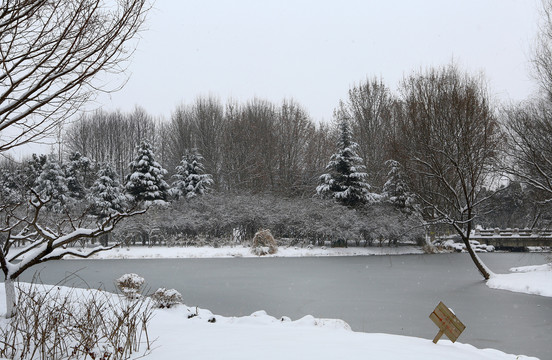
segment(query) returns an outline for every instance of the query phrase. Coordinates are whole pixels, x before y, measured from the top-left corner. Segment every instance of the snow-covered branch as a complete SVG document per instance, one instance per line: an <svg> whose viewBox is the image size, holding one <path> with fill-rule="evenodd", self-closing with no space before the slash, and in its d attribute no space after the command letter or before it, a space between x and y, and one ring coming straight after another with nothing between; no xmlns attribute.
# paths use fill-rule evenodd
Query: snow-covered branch
<svg viewBox="0 0 552 360"><path fill-rule="evenodd" d="M85 250L77 251L68 246L84 238L96 238L111 232L119 222L128 217L144 213L146 210L126 212L115 212L97 222L90 228L77 227L70 215L66 213L67 220L70 225L64 227L59 225L55 231L41 222L43 216L44 205L48 203L50 199L42 200L38 194L33 193L27 209L23 209L23 204L19 205L19 212L26 215L21 217L15 215L18 209L12 208L10 212L5 213L6 226L0 229L1 232L7 235L4 246L0 252L0 264L6 279L15 279L29 267L48 261L60 259L67 254L83 258L88 257L100 251L108 250L116 246L99 246ZM17 244L24 244L20 247L13 246Z"/></svg>

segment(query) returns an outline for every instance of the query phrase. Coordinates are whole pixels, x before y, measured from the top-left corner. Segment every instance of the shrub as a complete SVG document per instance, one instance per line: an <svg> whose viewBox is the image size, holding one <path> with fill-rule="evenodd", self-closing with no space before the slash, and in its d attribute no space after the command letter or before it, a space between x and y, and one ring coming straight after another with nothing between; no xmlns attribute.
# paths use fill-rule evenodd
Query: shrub
<svg viewBox="0 0 552 360"><path fill-rule="evenodd" d="M55 286L45 286L32 284L17 284L18 305L16 314L0 327L0 358L21 359L100 359L119 360L126 359L140 351L140 345L145 343L147 347L143 354L150 353L150 344L147 331L147 327L152 315L152 308L149 301L140 300L131 302L121 300L121 298L112 294L96 290L78 290Z"/></svg>
<svg viewBox="0 0 552 360"><path fill-rule="evenodd" d="M297 239L297 246L305 246L309 244L329 245L341 238L348 240L358 246L412 244L425 237L417 216L404 214L389 203L378 203L358 209L351 209L330 201L326 201L315 198L284 198L269 194L241 195L218 193L203 196L199 199L173 202L170 209L155 209L155 215L147 218L131 218L116 229L113 238L120 241L125 239L126 234L135 234L137 229L145 229L140 233L147 238L149 229L158 229L168 245L176 246L235 245L238 238L241 243L250 242L259 229L269 229L282 247L281 239ZM151 243L146 238L142 243Z"/></svg>
<svg viewBox="0 0 552 360"><path fill-rule="evenodd" d="M134 299L139 298L142 287L144 283L144 279L138 275L133 273L128 273L130 274L125 274L120 277L116 281L117 286L124 296L130 299Z"/></svg>
<svg viewBox="0 0 552 360"><path fill-rule="evenodd" d="M166 290L165 288L160 288L151 296L155 303L157 307L162 308L169 308L175 305L183 302L182 296L177 290L173 289Z"/></svg>
<svg viewBox="0 0 552 360"><path fill-rule="evenodd" d="M252 241L252 245L251 250L255 255L260 256L277 253L278 248L276 242L269 229L262 229L257 232L254 237Z"/></svg>

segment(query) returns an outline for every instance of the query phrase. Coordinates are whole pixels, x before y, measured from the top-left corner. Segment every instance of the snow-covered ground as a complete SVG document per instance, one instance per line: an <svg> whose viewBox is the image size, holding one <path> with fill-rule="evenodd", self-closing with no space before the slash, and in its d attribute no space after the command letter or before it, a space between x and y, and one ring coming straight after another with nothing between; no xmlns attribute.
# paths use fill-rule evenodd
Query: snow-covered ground
<svg viewBox="0 0 552 360"><path fill-rule="evenodd" d="M479 349L460 342L452 343L444 337L436 344L429 339L377 333L353 332L347 324L340 320L318 319L308 315L293 321L287 317L275 318L260 310L247 317L225 317L213 314L207 310L180 305L170 309L156 309L148 330L150 339L155 339L152 352L146 358L154 360L183 358L198 359L333 359L337 358L348 359L485 359L489 360L508 359L537 359L531 357L512 355L493 349ZM255 257L248 247L195 248L191 247L137 247L115 249L98 254L95 258L110 259L240 257ZM552 265L543 265L509 269L511 274L496 274L487 283L489 287L552 297ZM423 252L418 247L320 248L299 248L290 247L279 249L278 253L270 256L338 256L404 254L418 254ZM4 287L0 285L0 312L5 312ZM143 351L136 355L136 359L143 355ZM190 319L190 314L198 314ZM86 290L74 289L78 292Z"/></svg>
<svg viewBox="0 0 552 360"><path fill-rule="evenodd" d="M170 309L156 309L148 329L150 339L155 339L152 345L152 352L145 358L153 360L162 359L264 359L315 359L320 360L333 359L418 359L428 360L435 359L506 360L537 359L532 357L510 355L494 349L478 349L470 345L457 342L453 343L443 338L436 345L429 339L384 334L353 332L346 323L340 320L320 319L308 316L293 321L285 317L278 319L268 315L263 311L256 312L249 316L237 318L214 315L209 310L190 308L184 305L179 305ZM5 312L4 289L0 286L0 311ZM136 354L135 359L141 358L145 349L142 345L141 352ZM188 317L197 312L198 316ZM74 291L88 291L76 289Z"/></svg>
<svg viewBox="0 0 552 360"><path fill-rule="evenodd" d="M129 248L123 247L98 253L89 258L94 259L135 259L158 258L219 258L242 257L259 257L252 253L250 247L239 246L231 247L229 246L216 248L212 247L178 247L156 246L149 247L145 246L133 246ZM272 255L266 255L266 257L297 257L320 256L349 256L422 254L425 252L419 247L411 246L389 247L385 246L383 247L360 247L338 248L314 247L279 247L278 252ZM71 256L66 256L67 259L76 258Z"/></svg>
<svg viewBox="0 0 552 360"><path fill-rule="evenodd" d="M487 285L491 288L538 295L552 297L552 264L543 264L545 265L519 267L510 269L510 274L494 274L492 278L487 281Z"/></svg>

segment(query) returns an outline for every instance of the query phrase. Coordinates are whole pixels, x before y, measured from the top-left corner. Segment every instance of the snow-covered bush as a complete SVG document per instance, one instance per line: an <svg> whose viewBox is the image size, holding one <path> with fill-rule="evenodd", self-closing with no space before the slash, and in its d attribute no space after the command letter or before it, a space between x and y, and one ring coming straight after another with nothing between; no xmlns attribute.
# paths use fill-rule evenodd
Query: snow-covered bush
<svg viewBox="0 0 552 360"><path fill-rule="evenodd" d="M442 247L446 249L451 250L458 252L467 252L466 247L464 243L459 243L452 240L447 240L442 243ZM470 244L475 252L494 252L496 248L492 245L481 244L475 240L470 240Z"/></svg>
<svg viewBox="0 0 552 360"><path fill-rule="evenodd" d="M398 210L388 202L376 203L361 209L345 207L336 202L313 198L286 198L268 194L242 195L217 193L208 194L185 201L172 203L171 208L156 208L147 210L150 214L154 211L155 216L130 218L120 225L115 231L113 238L120 241L129 234L135 234L139 230L147 238L147 228L157 228L170 246L195 246L236 245L237 238L248 247L258 229L269 229L278 242L279 246L295 246L304 247L309 244L330 246L334 239L344 238L349 241L349 246L365 246L380 245L389 246L408 244L422 244L424 237L423 229L419 227L419 219ZM295 239L288 244L281 239ZM142 237L133 236L133 241L139 241Z"/></svg>
<svg viewBox="0 0 552 360"><path fill-rule="evenodd" d="M115 281L119 289L127 298L131 299L135 299L140 297L140 292L144 284L145 279L134 273L129 273L123 275Z"/></svg>
<svg viewBox="0 0 552 360"><path fill-rule="evenodd" d="M251 250L254 255L260 256L277 253L278 247L274 238L271 233L269 229L258 230L253 239L252 242Z"/></svg>
<svg viewBox="0 0 552 360"><path fill-rule="evenodd" d="M182 296L177 290L173 289L168 290L164 288L159 288L151 297L155 302L156 306L160 308L169 308L175 305L183 302Z"/></svg>
<svg viewBox="0 0 552 360"><path fill-rule="evenodd" d="M145 336L153 310L149 301L123 301L118 297L103 291L32 284L17 284L18 310L14 316L0 327L0 358L44 360L51 359L101 359L118 360L129 359L131 355L139 354L141 345L145 345L144 355L148 353L150 348L149 338Z"/></svg>

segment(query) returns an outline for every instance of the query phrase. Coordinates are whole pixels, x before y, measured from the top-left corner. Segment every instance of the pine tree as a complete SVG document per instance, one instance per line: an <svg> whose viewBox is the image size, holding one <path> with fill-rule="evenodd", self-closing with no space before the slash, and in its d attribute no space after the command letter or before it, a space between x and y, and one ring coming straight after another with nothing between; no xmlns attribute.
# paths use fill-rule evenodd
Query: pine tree
<svg viewBox="0 0 552 360"><path fill-rule="evenodd" d="M412 195L410 192L402 171L400 163L394 160L389 160L385 162L390 168L387 178L388 178L383 188L383 195L393 204L400 209L411 208L413 201Z"/></svg>
<svg viewBox="0 0 552 360"><path fill-rule="evenodd" d="M91 162L88 158L83 156L78 152L74 152L69 157L69 162L66 168L67 187L69 191L68 196L69 196L75 199L81 199L85 197L86 189L89 185L87 187L87 183L92 166Z"/></svg>
<svg viewBox="0 0 552 360"><path fill-rule="evenodd" d="M17 173L16 171L12 171L8 169L0 169L0 204L16 204L23 201L24 186L22 186L23 181Z"/></svg>
<svg viewBox="0 0 552 360"><path fill-rule="evenodd" d="M65 174L57 160L48 157L42 168L42 170L35 183L33 190L44 198L51 198L50 202L46 205L50 208L57 210L66 205L68 189Z"/></svg>
<svg viewBox="0 0 552 360"><path fill-rule="evenodd" d="M337 143L338 152L332 155L326 169L327 173L320 176L320 183L316 190L318 194L324 197L334 198L345 205L353 206L369 202L373 199L370 192L370 186L366 181L368 175L364 172L365 168L362 164L362 160L357 154L356 150L359 145L352 140L352 135L351 128L347 120L342 120L339 125L340 132Z"/></svg>
<svg viewBox="0 0 552 360"><path fill-rule="evenodd" d="M204 173L203 158L197 151L195 148L191 152L187 152L183 157L179 166L175 167L176 173L173 177L175 180L172 184L171 195L178 199L178 198L183 197L189 199L205 193L213 183L212 176Z"/></svg>
<svg viewBox="0 0 552 360"><path fill-rule="evenodd" d="M134 202L139 203L143 202L147 206L153 203L164 203L167 199L169 185L162 179L167 171L161 167L161 165L155 161L151 145L146 141L142 141L137 150L138 154L134 161L130 162L130 173L126 179L125 192L131 197Z"/></svg>
<svg viewBox="0 0 552 360"><path fill-rule="evenodd" d="M123 188L119 182L117 173L112 168L110 164L106 163L103 168L98 171L97 178L90 190L89 200L92 204L91 209L91 213L101 218L104 218L116 212L123 212L127 198L123 192Z"/></svg>
<svg viewBox="0 0 552 360"><path fill-rule="evenodd" d="M21 170L20 177L24 179L24 185L28 187L34 187L38 178L43 171L43 167L47 160L47 156L43 154L38 155L33 153L31 159L26 162L23 169Z"/></svg>

